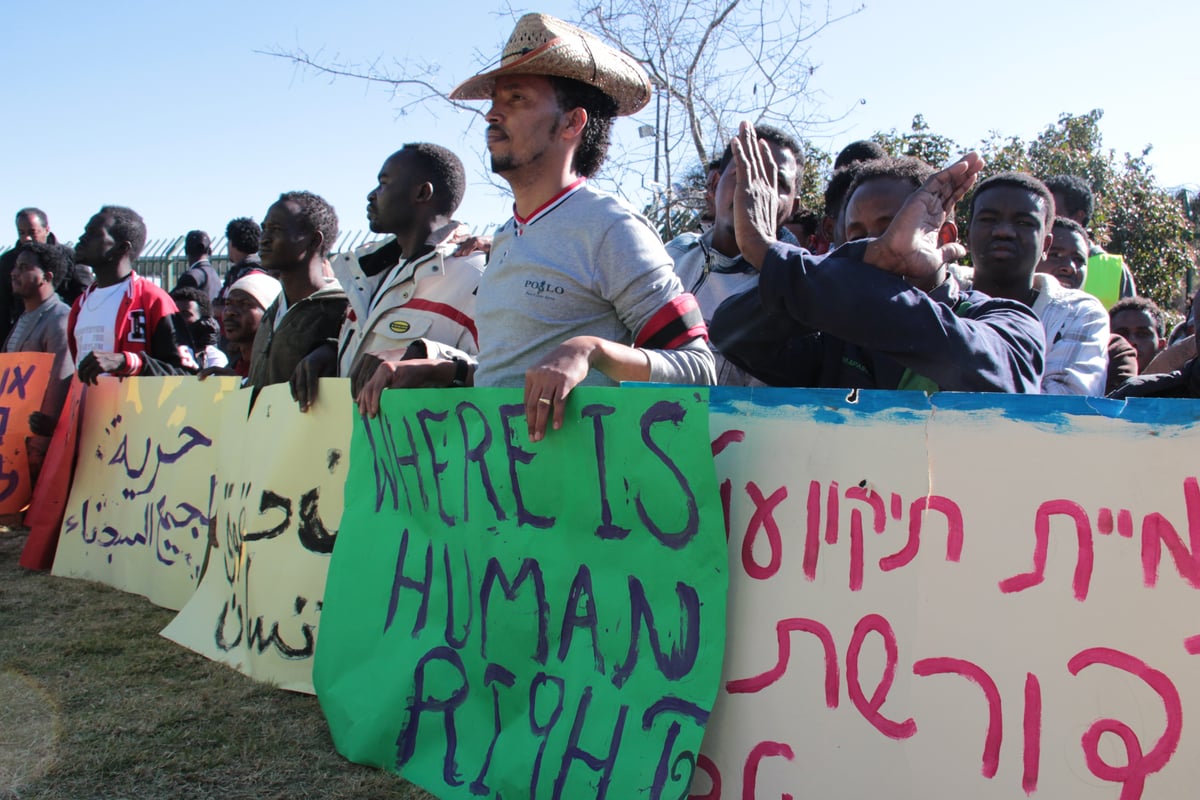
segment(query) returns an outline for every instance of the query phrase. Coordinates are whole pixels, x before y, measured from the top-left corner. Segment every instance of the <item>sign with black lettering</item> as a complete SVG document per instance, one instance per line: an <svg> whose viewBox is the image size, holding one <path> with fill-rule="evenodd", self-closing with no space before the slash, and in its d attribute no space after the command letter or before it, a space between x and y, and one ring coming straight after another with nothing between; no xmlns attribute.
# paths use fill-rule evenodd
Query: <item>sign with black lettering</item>
<svg viewBox="0 0 1200 800"><path fill-rule="evenodd" d="M706 390L659 387L575 390L566 407L567 424L531 445L518 390L385 392L383 414L354 426L344 514L328 578L313 680L336 745L349 759L399 772L441 797L618 798L677 798L687 793L719 678L725 627L726 543L710 453Z"/></svg>

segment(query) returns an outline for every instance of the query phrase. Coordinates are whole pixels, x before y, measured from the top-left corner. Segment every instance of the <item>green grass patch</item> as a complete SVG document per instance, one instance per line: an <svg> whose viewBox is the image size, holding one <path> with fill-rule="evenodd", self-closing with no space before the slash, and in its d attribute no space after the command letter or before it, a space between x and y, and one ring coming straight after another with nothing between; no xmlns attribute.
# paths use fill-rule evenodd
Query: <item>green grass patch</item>
<svg viewBox="0 0 1200 800"><path fill-rule="evenodd" d="M430 794L386 772L349 763L335 751L316 699L263 685L158 636L174 614L135 596L92 583L28 572L17 566L26 531L0 527L0 800L152 800L181 798L200 800L293 800L301 798L348 800L426 800Z"/></svg>

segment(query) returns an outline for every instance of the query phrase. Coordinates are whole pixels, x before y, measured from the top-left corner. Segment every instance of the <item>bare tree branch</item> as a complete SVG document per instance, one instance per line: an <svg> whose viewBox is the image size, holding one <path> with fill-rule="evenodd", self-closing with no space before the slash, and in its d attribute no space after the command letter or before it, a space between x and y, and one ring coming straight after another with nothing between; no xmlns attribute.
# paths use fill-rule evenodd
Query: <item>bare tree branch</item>
<svg viewBox="0 0 1200 800"><path fill-rule="evenodd" d="M803 138L814 127L832 121L811 112L821 104L810 84L818 66L809 59L809 44L829 27L863 10L859 0L577 0L578 23L637 61L646 70L656 95L654 108L643 113L655 113L656 155L647 155L644 142L612 149L604 174L620 192L626 185L646 187L647 176L660 167L667 181L656 188L658 208L671 220L683 196L696 196L696 169L702 171L714 153L722 152L741 118L774 124ZM481 107L448 99L435 63L407 60L390 63L345 61L298 49L258 51L270 56L289 60L298 68L336 79L349 78L387 87L403 115L419 107L431 114L439 107L450 107L483 117ZM515 19L519 14L508 4L495 15ZM673 186L674 179L685 174L687 188Z"/></svg>
<svg viewBox="0 0 1200 800"><path fill-rule="evenodd" d="M664 112L656 121L663 171L669 177L666 190L656 201L669 221L676 198L671 180L697 166L704 167L714 154L723 150L741 119L773 123L803 138L814 127L831 121L812 113L821 104L811 82L818 66L809 59L809 46L826 28L862 10L862 5L853 0L835 10L835 0L578 0L579 23L639 62L646 69ZM644 161L627 157L607 169L635 171Z"/></svg>
<svg viewBox="0 0 1200 800"><path fill-rule="evenodd" d="M435 85L431 80L438 70L433 65L423 65L413 68L406 64L397 64L398 71L394 73L381 66L378 59L363 65L353 62L325 61L320 58L320 53L311 55L301 48L293 51L273 50L256 50L255 53L283 59L291 62L297 66L332 78L349 78L386 86L391 92L393 99L403 100L397 110L403 115L416 106L425 106L432 101L441 101L459 110L470 112L482 118L484 114L477 104L470 104L448 98L447 89Z"/></svg>

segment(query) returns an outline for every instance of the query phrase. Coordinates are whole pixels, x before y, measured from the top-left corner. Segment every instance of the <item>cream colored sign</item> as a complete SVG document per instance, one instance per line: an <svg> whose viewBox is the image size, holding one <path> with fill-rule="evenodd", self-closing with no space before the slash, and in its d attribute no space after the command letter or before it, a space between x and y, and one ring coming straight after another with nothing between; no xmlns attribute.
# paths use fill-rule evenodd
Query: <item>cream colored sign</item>
<svg viewBox="0 0 1200 800"><path fill-rule="evenodd" d="M214 498L218 404L237 389L236 379L197 380L189 376L120 379L104 376L96 386L87 386L79 442L79 456L53 568L54 575L89 579L145 596L159 606L180 609L195 589L206 558L208 522Z"/></svg>
<svg viewBox="0 0 1200 800"><path fill-rule="evenodd" d="M931 400L910 393L756 392L752 395L713 392L711 421L718 478L729 501L731 582L725 674L692 787L693 798L1073 798L1179 798L1193 796L1200 779L1200 624L1200 459L1199 405L1189 402L1137 402L941 394Z"/></svg>
<svg viewBox="0 0 1200 800"><path fill-rule="evenodd" d="M312 693L311 671L329 558L341 516L353 412L347 380L322 380L318 401L308 413L300 413L285 384L267 387L258 398L248 421L243 406L223 410L222 441L237 442L237 447L219 447L215 512L217 548L211 553L209 567L194 596L162 635L253 677L291 690Z"/></svg>

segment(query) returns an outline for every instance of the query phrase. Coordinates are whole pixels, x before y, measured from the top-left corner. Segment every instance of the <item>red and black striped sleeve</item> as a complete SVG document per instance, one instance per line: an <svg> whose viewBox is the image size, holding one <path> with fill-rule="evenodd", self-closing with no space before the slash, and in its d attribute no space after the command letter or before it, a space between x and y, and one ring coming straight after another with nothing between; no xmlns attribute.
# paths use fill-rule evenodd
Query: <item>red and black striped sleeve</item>
<svg viewBox="0 0 1200 800"><path fill-rule="evenodd" d="M658 310L646 323L636 337L635 347L660 350L676 349L697 338L708 339L707 329L695 297L688 292L679 295Z"/></svg>

